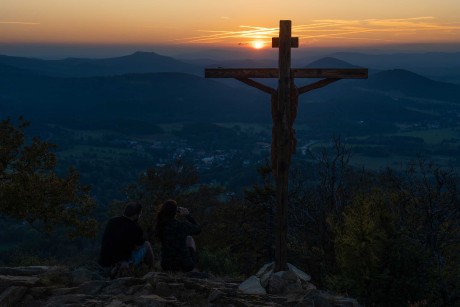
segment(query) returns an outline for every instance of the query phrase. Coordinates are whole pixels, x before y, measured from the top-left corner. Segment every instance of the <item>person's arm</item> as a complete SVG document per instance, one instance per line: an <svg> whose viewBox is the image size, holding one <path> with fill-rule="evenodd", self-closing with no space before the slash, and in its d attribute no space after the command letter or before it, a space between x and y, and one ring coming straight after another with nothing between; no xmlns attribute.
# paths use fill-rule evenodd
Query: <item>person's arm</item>
<svg viewBox="0 0 460 307"><path fill-rule="evenodd" d="M140 246L144 245L145 241L144 233L143 232L142 228L138 225L136 223L136 234L134 239L134 243L136 247L140 247Z"/></svg>
<svg viewBox="0 0 460 307"><path fill-rule="evenodd" d="M183 215L187 221L183 223L184 227L184 232L188 235L192 235L199 234L201 231L201 227L196 221L190 214L189 210L187 208L179 207L179 213L182 217Z"/></svg>
<svg viewBox="0 0 460 307"><path fill-rule="evenodd" d="M185 217L189 223L190 222L191 224L198 225L199 225L196 221L191 215L192 214L189 214L185 216Z"/></svg>

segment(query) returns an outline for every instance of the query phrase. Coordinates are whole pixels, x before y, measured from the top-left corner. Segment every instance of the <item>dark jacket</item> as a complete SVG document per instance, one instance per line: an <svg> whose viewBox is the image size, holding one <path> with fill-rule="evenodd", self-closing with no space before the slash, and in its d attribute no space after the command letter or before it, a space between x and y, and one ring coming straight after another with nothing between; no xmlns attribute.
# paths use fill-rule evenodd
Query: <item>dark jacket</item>
<svg viewBox="0 0 460 307"><path fill-rule="evenodd" d="M124 216L119 216L109 220L107 224L102 238L99 262L100 266L107 267L112 266L121 261L127 261L130 259L132 251L138 246L139 246L145 243L143 232L139 224Z"/></svg>
<svg viewBox="0 0 460 307"><path fill-rule="evenodd" d="M179 221L175 219L167 222L164 227L160 236L161 244L161 265L164 271L191 271L195 265L191 252L186 244L186 237L190 235L195 235L201 233L201 226L189 215L186 216L187 221Z"/></svg>

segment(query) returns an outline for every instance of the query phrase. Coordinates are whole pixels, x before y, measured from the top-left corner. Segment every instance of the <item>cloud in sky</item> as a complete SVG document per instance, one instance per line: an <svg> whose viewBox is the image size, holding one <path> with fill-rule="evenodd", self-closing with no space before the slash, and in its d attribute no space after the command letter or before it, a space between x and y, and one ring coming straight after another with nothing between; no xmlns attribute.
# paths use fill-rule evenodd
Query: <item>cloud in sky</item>
<svg viewBox="0 0 460 307"><path fill-rule="evenodd" d="M35 22L31 22L15 21L0 21L0 24L15 25L40 25L40 23Z"/></svg>
<svg viewBox="0 0 460 307"><path fill-rule="evenodd" d="M202 35L183 39L178 39L174 41L184 43L212 43L221 42L227 39L231 38L235 38L242 39L240 38L255 39L267 39L277 35L278 28L268 28L248 26L240 26L240 28L250 30L228 31L220 31L202 30L198 30L198 32L209 33L209 34Z"/></svg>
<svg viewBox="0 0 460 307"><path fill-rule="evenodd" d="M448 35L460 34L460 24L446 24L438 23L434 17L428 16L415 17L392 19L376 19L346 20L336 19L314 20L311 24L297 25L292 25L292 31L293 35L310 42L327 39L342 40L349 40L397 42L406 41L412 39L419 39L422 32L424 40L428 37L437 38L439 34ZM198 30L204 34L183 39L175 40L178 43L193 43L197 44L210 43L218 43L233 40L237 40L245 42L256 39L268 42L273 37L278 36L279 28L271 28L252 26L240 26L240 30L234 31L218 31Z"/></svg>

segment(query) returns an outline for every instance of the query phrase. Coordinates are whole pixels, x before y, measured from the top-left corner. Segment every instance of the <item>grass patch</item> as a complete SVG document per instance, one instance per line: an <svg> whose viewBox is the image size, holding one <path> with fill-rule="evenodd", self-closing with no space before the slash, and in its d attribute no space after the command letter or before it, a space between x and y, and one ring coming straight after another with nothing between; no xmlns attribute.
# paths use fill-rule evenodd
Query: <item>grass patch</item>
<svg viewBox="0 0 460 307"><path fill-rule="evenodd" d="M403 169L411 159L407 157L403 156L392 156L383 158L381 157L372 157L361 155L356 154L352 154L350 161L350 165L357 167L363 167L370 170L381 170L387 168L385 167L390 167L394 169Z"/></svg>
<svg viewBox="0 0 460 307"><path fill-rule="evenodd" d="M240 123L236 122L234 123L215 123L218 125L222 127L233 129L236 125L237 126L242 130L240 131L246 132L251 131L255 133L265 132L266 133L271 133L272 128L271 124L260 124L244 123Z"/></svg>
<svg viewBox="0 0 460 307"><path fill-rule="evenodd" d="M398 134L391 134L394 136L406 136L417 137L423 139L426 144L431 145L435 145L439 144L444 140L455 138L459 138L460 136L459 132L455 129L449 128L439 129L422 130L406 132L396 133Z"/></svg>
<svg viewBox="0 0 460 307"><path fill-rule="evenodd" d="M158 126L162 129L164 133L172 133L181 131L184 125L183 123L171 123L169 124L158 124Z"/></svg>
<svg viewBox="0 0 460 307"><path fill-rule="evenodd" d="M101 146L81 145L76 145L70 149L59 152L58 155L65 158L71 156L79 156L91 154L101 158L119 156L124 156L132 154L135 152L133 149L126 148L108 147Z"/></svg>
<svg viewBox="0 0 460 307"><path fill-rule="evenodd" d="M10 244L0 244L0 252L7 252L15 248L17 245L13 243L8 243Z"/></svg>

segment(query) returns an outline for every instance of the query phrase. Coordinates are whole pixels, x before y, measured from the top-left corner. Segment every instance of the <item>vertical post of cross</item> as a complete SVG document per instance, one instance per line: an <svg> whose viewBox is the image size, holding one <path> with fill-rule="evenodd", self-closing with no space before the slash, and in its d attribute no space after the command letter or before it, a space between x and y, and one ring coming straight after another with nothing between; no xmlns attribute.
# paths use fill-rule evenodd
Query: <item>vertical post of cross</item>
<svg viewBox="0 0 460 307"><path fill-rule="evenodd" d="M291 37L291 21L281 19L279 37L272 37L272 48L279 48L279 67L275 69L259 68L252 69L248 68L230 69L217 68L213 69L205 69L205 78L234 78L246 84L271 95L271 104L273 125L272 130L272 149L271 153L272 167L272 172L275 179L277 202L275 252L275 272L287 270L287 242L289 169L292 155L295 151L296 143L295 132L293 126L296 117L299 95L325 86L341 79L360 79L367 78L368 74L367 69L356 68L348 69L291 69L291 48L299 48L299 37ZM274 89L256 81L250 78L273 78L278 77L278 89ZM322 80L297 88L294 83L294 78L313 78Z"/></svg>
<svg viewBox="0 0 460 307"><path fill-rule="evenodd" d="M280 20L279 45L279 76L277 98L274 116L278 124L275 131L277 142L271 145L275 147L276 156L274 168L274 172L276 188L277 206L277 218L275 248L275 271L283 271L287 269L287 235L288 213L288 180L291 151L291 128L289 123L291 122L291 85L292 81L291 72L291 20Z"/></svg>

